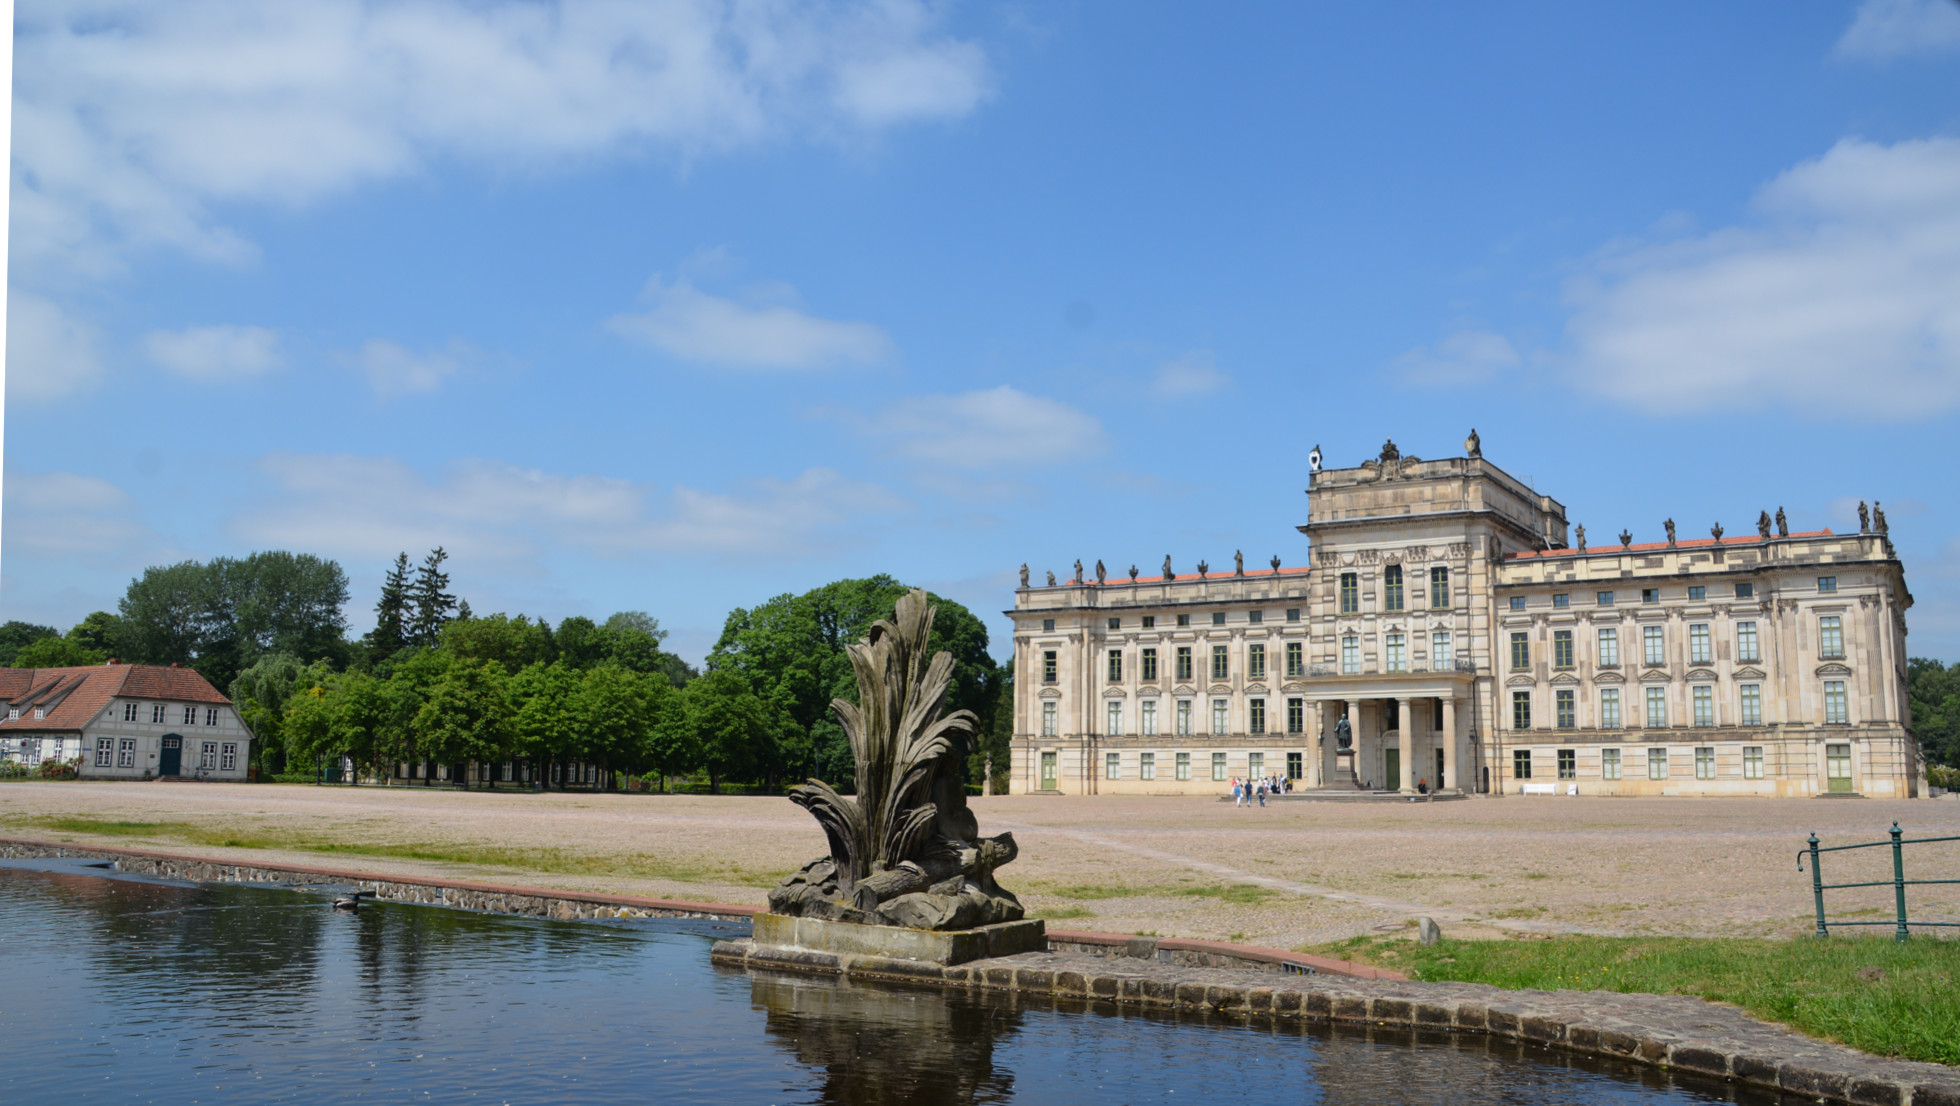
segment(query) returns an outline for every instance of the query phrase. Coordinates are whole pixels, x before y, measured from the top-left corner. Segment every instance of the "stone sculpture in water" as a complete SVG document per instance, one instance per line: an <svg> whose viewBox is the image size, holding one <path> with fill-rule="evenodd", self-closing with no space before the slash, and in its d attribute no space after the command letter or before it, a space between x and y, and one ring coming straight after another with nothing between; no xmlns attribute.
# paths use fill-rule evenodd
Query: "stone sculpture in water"
<svg viewBox="0 0 1960 1106"><path fill-rule="evenodd" d="M831 855L812 861L768 894L771 911L779 914L937 930L962 929L1020 920L1025 913L1017 898L994 883L993 870L1017 857L1012 833L980 838L958 768L978 721L970 711L943 712L954 661L945 650L928 657L927 645L934 612L923 591L914 590L898 601L893 619L876 622L863 642L846 647L856 674L859 703L833 699L832 707L849 738L856 761L856 797L848 799L817 779L793 788L788 797L819 820L829 842Z"/></svg>

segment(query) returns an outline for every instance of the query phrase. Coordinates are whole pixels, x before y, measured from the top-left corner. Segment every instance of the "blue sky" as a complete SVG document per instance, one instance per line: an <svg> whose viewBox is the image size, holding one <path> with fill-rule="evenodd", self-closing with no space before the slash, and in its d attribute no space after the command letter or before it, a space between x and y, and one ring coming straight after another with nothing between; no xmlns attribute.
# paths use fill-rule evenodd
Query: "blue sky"
<svg viewBox="0 0 1960 1106"><path fill-rule="evenodd" d="M67 625L114 602L144 565L283 547L338 558L353 580L352 629L364 631L387 562L441 544L472 607L550 617L644 608L698 661L730 608L880 570L935 588L989 616L999 653L1016 569L1230 560L1302 562L1306 451L1351 466L1392 436L1409 454L1452 456L1475 424L1488 457L1558 498L1595 535L1749 530L1759 509L1785 506L1795 528L1854 526L1859 498L1884 500L1912 592L1910 651L1960 661L1960 528L1948 454L1960 405L1960 5L1944 0L1849 3L1357 5L631 3L22 3L17 6L1 615Z"/></svg>

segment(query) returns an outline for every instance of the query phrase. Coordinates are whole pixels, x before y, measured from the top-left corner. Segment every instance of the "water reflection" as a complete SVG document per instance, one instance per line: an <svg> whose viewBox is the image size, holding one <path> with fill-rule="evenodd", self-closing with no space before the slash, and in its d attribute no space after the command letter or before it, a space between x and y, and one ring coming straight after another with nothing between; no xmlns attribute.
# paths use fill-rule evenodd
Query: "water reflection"
<svg viewBox="0 0 1960 1106"><path fill-rule="evenodd" d="M775 1043L785 1046L802 1065L825 1073L820 1102L861 1106L920 1106L1004 1101L1012 1095L1014 1077L994 1064L995 1041L1013 1036L1020 1027L1021 1015L1010 1001L957 1000L943 992L866 987L842 981L758 973L751 980L752 1003L766 1012L766 1029Z"/></svg>

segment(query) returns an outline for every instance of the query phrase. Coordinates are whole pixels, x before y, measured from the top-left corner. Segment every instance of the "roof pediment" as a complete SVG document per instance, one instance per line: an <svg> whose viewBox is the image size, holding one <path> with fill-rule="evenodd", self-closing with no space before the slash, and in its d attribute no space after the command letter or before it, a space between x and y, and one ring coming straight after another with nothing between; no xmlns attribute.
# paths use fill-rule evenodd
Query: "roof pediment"
<svg viewBox="0 0 1960 1106"><path fill-rule="evenodd" d="M1761 679L1765 677L1765 673L1761 670L1752 666L1745 666L1735 670L1734 675L1735 679Z"/></svg>

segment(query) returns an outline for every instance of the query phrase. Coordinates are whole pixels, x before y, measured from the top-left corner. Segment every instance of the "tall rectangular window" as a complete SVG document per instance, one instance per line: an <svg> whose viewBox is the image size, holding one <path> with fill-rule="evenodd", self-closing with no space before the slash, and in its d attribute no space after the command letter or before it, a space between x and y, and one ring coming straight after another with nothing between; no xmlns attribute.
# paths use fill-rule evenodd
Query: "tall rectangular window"
<svg viewBox="0 0 1960 1106"><path fill-rule="evenodd" d="M197 708L193 706L187 706L183 708L182 726L195 726L197 718ZM213 758L215 758L215 746L213 746ZM215 767L215 759L212 766Z"/></svg>
<svg viewBox="0 0 1960 1106"><path fill-rule="evenodd" d="M1388 633L1386 637L1386 670L1390 672L1399 672L1406 671L1405 636L1401 633Z"/></svg>
<svg viewBox="0 0 1960 1106"><path fill-rule="evenodd" d="M200 746L199 769L204 770L215 770L218 765L218 742L203 742Z"/></svg>
<svg viewBox="0 0 1960 1106"><path fill-rule="evenodd" d="M1122 708L1120 700L1109 700L1106 707L1107 723L1106 735L1111 736L1120 736L1122 729Z"/></svg>
<svg viewBox="0 0 1960 1106"><path fill-rule="evenodd" d="M95 753L94 766L100 768L111 767L114 753L114 738L97 738Z"/></svg>
<svg viewBox="0 0 1960 1106"><path fill-rule="evenodd" d="M1435 609L1444 609L1450 607L1450 592L1449 571L1447 567L1437 566L1430 569L1430 608Z"/></svg>
<svg viewBox="0 0 1960 1106"><path fill-rule="evenodd" d="M1139 756L1139 779L1147 781L1155 780L1155 752L1141 752Z"/></svg>
<svg viewBox="0 0 1960 1106"><path fill-rule="evenodd" d="M1211 700L1212 711L1211 715L1212 723L1211 734L1216 735L1223 735L1228 733L1228 700L1220 698Z"/></svg>
<svg viewBox="0 0 1960 1106"><path fill-rule="evenodd" d="M219 771L236 771L238 745L234 743L222 743L220 749L220 756Z"/></svg>
<svg viewBox="0 0 1960 1106"><path fill-rule="evenodd" d="M1758 662L1760 658L1758 646L1757 624L1753 621L1744 621L1736 623L1737 660L1741 662Z"/></svg>
<svg viewBox="0 0 1960 1106"><path fill-rule="evenodd" d="M1598 663L1605 667L1617 667L1619 663L1619 654L1617 628L1600 628L1597 633L1598 655Z"/></svg>
<svg viewBox="0 0 1960 1106"><path fill-rule="evenodd" d="M1556 630L1553 635L1554 657L1554 667L1565 669L1573 668L1575 664L1573 632L1569 630Z"/></svg>
<svg viewBox="0 0 1960 1106"><path fill-rule="evenodd" d="M1178 699L1176 703L1176 731L1178 735L1187 736L1192 733L1192 701L1188 699Z"/></svg>
<svg viewBox="0 0 1960 1106"><path fill-rule="evenodd" d="M154 704L152 708L151 719L153 724L163 724L165 720L165 706L162 704Z"/></svg>
<svg viewBox="0 0 1960 1106"><path fill-rule="evenodd" d="M1289 642L1286 646L1286 674L1289 678L1304 676L1304 645L1299 642Z"/></svg>
<svg viewBox="0 0 1960 1106"><path fill-rule="evenodd" d="M1448 631L1436 631L1432 633L1431 654L1431 668L1437 670L1445 670L1453 667L1452 634Z"/></svg>
<svg viewBox="0 0 1960 1106"><path fill-rule="evenodd" d="M1842 621L1840 616L1822 616L1819 621L1819 656L1823 659L1841 659L1845 656L1842 629Z"/></svg>
<svg viewBox="0 0 1960 1106"><path fill-rule="evenodd" d="M1715 715L1713 703L1713 687L1708 685L1695 685L1691 691L1694 725L1698 727L1710 727L1715 725Z"/></svg>
<svg viewBox="0 0 1960 1106"><path fill-rule="evenodd" d="M1188 781L1191 777L1191 755L1187 752L1175 753L1174 766L1175 779L1182 781Z"/></svg>
<svg viewBox="0 0 1960 1106"><path fill-rule="evenodd" d="M1266 675L1266 657L1264 644L1255 643L1248 646L1248 679L1264 679Z"/></svg>
<svg viewBox="0 0 1960 1106"><path fill-rule="evenodd" d="M1213 752L1211 756L1211 772L1213 781L1222 781L1226 779L1226 754L1222 752Z"/></svg>
<svg viewBox="0 0 1960 1106"><path fill-rule="evenodd" d="M1040 755L1040 768L1041 790L1052 791L1057 790L1057 753L1044 750Z"/></svg>
<svg viewBox="0 0 1960 1106"><path fill-rule="evenodd" d="M1617 781L1622 778L1622 767L1621 750L1616 748L1608 748L1601 751L1601 762L1602 776L1603 780Z"/></svg>
<svg viewBox="0 0 1960 1106"><path fill-rule="evenodd" d="M1112 682L1120 682L1122 678L1123 660L1121 649L1112 649L1107 651L1107 660L1108 680Z"/></svg>
<svg viewBox="0 0 1960 1106"><path fill-rule="evenodd" d="M1750 683L1739 685L1740 701L1739 720L1742 725L1757 726L1762 724L1761 688L1759 684Z"/></svg>
<svg viewBox="0 0 1960 1106"><path fill-rule="evenodd" d="M1359 607L1358 573L1342 573L1339 579L1339 609L1341 613L1358 613Z"/></svg>
<svg viewBox="0 0 1960 1106"><path fill-rule="evenodd" d="M1520 780L1528 780L1532 778L1532 759L1530 750L1514 750L1514 778Z"/></svg>
<svg viewBox="0 0 1960 1106"><path fill-rule="evenodd" d="M1601 688L1600 693L1600 724L1602 729L1618 729L1622 727L1620 692L1618 688Z"/></svg>
<svg viewBox="0 0 1960 1106"><path fill-rule="evenodd" d="M1343 674L1357 674L1360 670L1359 638L1354 635L1346 635L1341 640L1341 664Z"/></svg>
<svg viewBox="0 0 1960 1106"><path fill-rule="evenodd" d="M136 703L132 702L124 704L123 721L132 723L137 721L137 715L138 707Z"/></svg>
<svg viewBox="0 0 1960 1106"><path fill-rule="evenodd" d="M1559 780L1576 780L1576 749L1559 749L1557 753L1557 774Z"/></svg>
<svg viewBox="0 0 1960 1106"><path fill-rule="evenodd" d="M1193 665L1192 648L1188 646L1177 646L1175 656L1175 679L1182 681L1190 681L1193 677Z"/></svg>
<svg viewBox="0 0 1960 1106"><path fill-rule="evenodd" d="M205 715L205 726L214 727L218 725L218 717L219 713L217 707L206 708Z"/></svg>
<svg viewBox="0 0 1960 1106"><path fill-rule="evenodd" d="M1115 752L1106 753L1105 762L1105 779L1114 780L1120 779L1120 754Z"/></svg>
<svg viewBox="0 0 1960 1106"><path fill-rule="evenodd" d="M1556 722L1559 729L1576 729L1576 691L1572 689L1558 689L1555 693Z"/></svg>
<svg viewBox="0 0 1960 1106"><path fill-rule="evenodd" d="M1660 747L1649 748L1647 752L1648 774L1650 780L1666 780L1669 774L1668 765L1668 749Z"/></svg>
<svg viewBox="0 0 1960 1106"><path fill-rule="evenodd" d="M1141 679L1145 682L1153 682L1158 678L1157 651L1154 647L1141 650L1140 665L1141 669L1140 673Z"/></svg>
<svg viewBox="0 0 1960 1106"><path fill-rule="evenodd" d="M1644 652L1644 664L1652 666L1665 664L1665 649L1664 628L1659 626L1647 626L1642 629Z"/></svg>
<svg viewBox="0 0 1960 1106"><path fill-rule="evenodd" d="M1287 767L1286 772L1288 780L1297 780L1303 778L1303 765L1304 761L1303 754L1299 752L1289 752L1286 759Z"/></svg>
<svg viewBox="0 0 1960 1106"><path fill-rule="evenodd" d="M1154 736L1158 735L1157 718L1157 700L1143 700L1140 707L1140 716L1142 733L1146 736Z"/></svg>
<svg viewBox="0 0 1960 1106"><path fill-rule="evenodd" d="M1849 724L1848 706L1844 681L1825 681L1824 688L1826 714L1825 721L1829 724Z"/></svg>
<svg viewBox="0 0 1960 1106"><path fill-rule="evenodd" d="M1253 698L1248 701L1248 724L1249 732L1253 734L1264 734L1266 726L1266 701L1262 698Z"/></svg>
<svg viewBox="0 0 1960 1106"><path fill-rule="evenodd" d="M1404 609L1403 571L1401 565L1387 565L1383 572L1383 594L1385 611L1400 611Z"/></svg>
<svg viewBox="0 0 1960 1106"><path fill-rule="evenodd" d="M1042 706L1042 736L1057 736L1057 704L1052 701L1043 701Z"/></svg>
<svg viewBox="0 0 1960 1106"><path fill-rule="evenodd" d="M1713 747L1702 746L1695 749L1695 758L1696 778L1705 780L1714 779L1716 774L1716 764L1715 751Z"/></svg>
<svg viewBox="0 0 1960 1106"><path fill-rule="evenodd" d="M1211 667L1211 678L1215 680L1222 680L1227 678L1229 671L1229 664L1228 647L1223 645L1216 645L1212 647Z"/></svg>
<svg viewBox="0 0 1960 1106"><path fill-rule="evenodd" d="M1286 731L1290 734L1299 734L1304 732L1304 699L1295 697L1287 699L1287 714Z"/></svg>
<svg viewBox="0 0 1960 1106"><path fill-rule="evenodd" d="M118 744L118 767L127 768L132 768L136 767L137 741L133 738L121 738Z"/></svg>
<svg viewBox="0 0 1960 1106"><path fill-rule="evenodd" d="M1696 664L1712 664L1712 654L1709 624L1691 624L1689 628L1690 650L1690 662Z"/></svg>
<svg viewBox="0 0 1960 1106"><path fill-rule="evenodd" d="M1517 730L1527 730L1531 728L1531 695L1529 691L1519 690L1512 693L1512 729Z"/></svg>
<svg viewBox="0 0 1960 1106"><path fill-rule="evenodd" d="M1666 688L1658 686L1645 687L1646 718L1645 725L1649 728L1664 728L1667 724L1666 697Z"/></svg>
<svg viewBox="0 0 1960 1106"><path fill-rule="evenodd" d="M1743 746L1743 774L1745 779L1763 779L1763 746Z"/></svg>
<svg viewBox="0 0 1960 1106"><path fill-rule="evenodd" d="M1058 679L1058 656L1056 651L1051 650L1043 652L1042 671L1042 679L1044 683L1055 683Z"/></svg>
<svg viewBox="0 0 1960 1106"><path fill-rule="evenodd" d="M1510 633L1510 667L1514 670L1524 670L1530 668L1530 656L1528 634L1521 631Z"/></svg>

